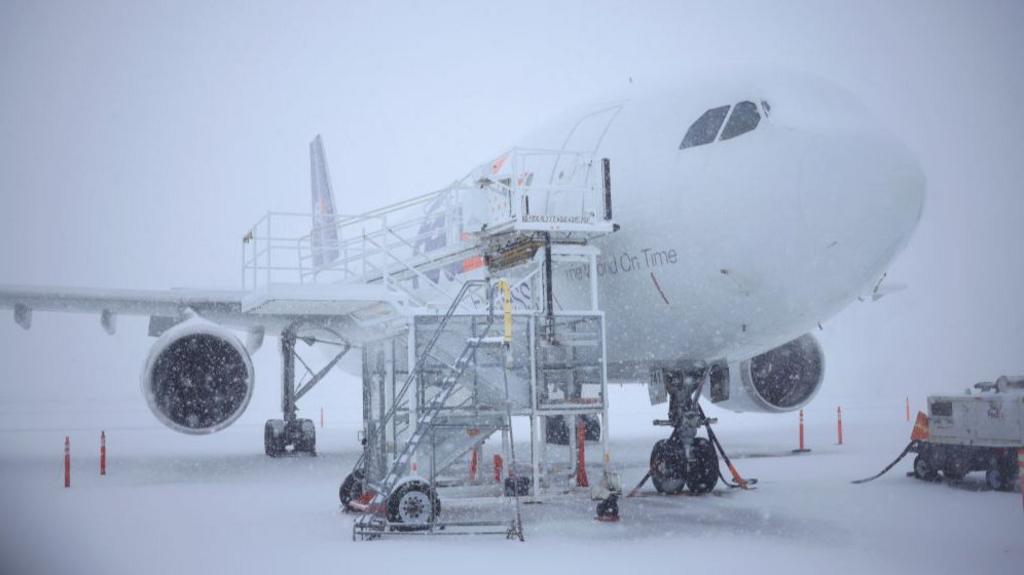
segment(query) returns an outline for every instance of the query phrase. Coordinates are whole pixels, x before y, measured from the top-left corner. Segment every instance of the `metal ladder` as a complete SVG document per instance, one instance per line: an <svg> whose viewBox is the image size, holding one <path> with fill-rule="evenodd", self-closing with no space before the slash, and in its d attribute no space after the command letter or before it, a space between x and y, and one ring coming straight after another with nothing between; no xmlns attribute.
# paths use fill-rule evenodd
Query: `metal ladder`
<svg viewBox="0 0 1024 575"><path fill-rule="evenodd" d="M473 354L487 338L494 321L493 305L491 305L483 328L478 336L468 339L459 356L453 363L441 362L450 372L441 379L440 390L434 398L421 409L413 433L383 479L377 484L368 485L376 494L370 506L386 501L397 481L406 471L415 453L432 429L432 424L458 386L458 381L472 362ZM440 361L432 352L441 335L446 329L450 319L457 311L462 301L475 287L486 286L489 300L491 287L489 280L474 280L465 283L438 324L427 344L418 356L414 367L407 376L389 408L379 423L374 441L379 445L385 441L386 428L392 422L410 390L429 360ZM356 470L365 465L365 451L356 464Z"/></svg>

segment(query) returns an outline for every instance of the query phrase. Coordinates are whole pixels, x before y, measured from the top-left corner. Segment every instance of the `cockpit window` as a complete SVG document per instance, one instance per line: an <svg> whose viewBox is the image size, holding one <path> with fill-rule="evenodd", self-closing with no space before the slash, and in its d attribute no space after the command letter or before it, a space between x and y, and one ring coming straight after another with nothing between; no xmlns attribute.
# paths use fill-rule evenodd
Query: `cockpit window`
<svg viewBox="0 0 1024 575"><path fill-rule="evenodd" d="M752 102L748 101L744 101L735 105L727 123L721 133L720 140L727 140L753 130L756 128L761 118L756 105Z"/></svg>
<svg viewBox="0 0 1024 575"><path fill-rule="evenodd" d="M707 144L714 141L731 106L722 106L715 108L709 109L698 118L690 127L687 131L679 147L681 149Z"/></svg>

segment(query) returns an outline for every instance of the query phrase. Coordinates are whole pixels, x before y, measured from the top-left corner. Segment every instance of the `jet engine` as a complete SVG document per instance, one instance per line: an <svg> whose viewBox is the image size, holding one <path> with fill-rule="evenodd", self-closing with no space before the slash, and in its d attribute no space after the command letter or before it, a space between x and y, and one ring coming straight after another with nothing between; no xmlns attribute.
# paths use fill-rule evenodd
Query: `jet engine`
<svg viewBox="0 0 1024 575"><path fill-rule="evenodd" d="M709 384L702 393L718 406L737 412L758 412L775 413L797 410L810 402L822 384L825 370L824 355L816 339L809 333L762 354L738 363L718 365L712 368Z"/></svg>
<svg viewBox="0 0 1024 575"><path fill-rule="evenodd" d="M141 376L142 391L151 410L160 421L172 429L186 434L204 434L218 431L231 425L245 410L251 398L254 380L254 370L248 351L235 335L223 327L198 319L191 319L172 328L159 337L150 352Z"/></svg>

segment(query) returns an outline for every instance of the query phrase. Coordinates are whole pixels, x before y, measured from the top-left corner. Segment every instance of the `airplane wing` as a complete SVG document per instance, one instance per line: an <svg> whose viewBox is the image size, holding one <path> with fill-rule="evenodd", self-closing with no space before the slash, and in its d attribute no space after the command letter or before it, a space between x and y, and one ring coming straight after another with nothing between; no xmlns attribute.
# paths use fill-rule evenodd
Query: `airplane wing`
<svg viewBox="0 0 1024 575"><path fill-rule="evenodd" d="M344 331L353 331L361 324L383 315L404 303L396 292L377 285L336 285L272 285L260 290L248 291L179 289L159 290L106 289L90 288L23 286L0 286L0 309L13 309L15 322L24 329L30 329L34 311L99 313L102 327L109 333L115 333L117 315L150 316L150 335L156 335L193 313L209 320L242 329L257 328L276 332L294 323L304 321Z"/></svg>
<svg viewBox="0 0 1024 575"><path fill-rule="evenodd" d="M114 290L91 288L23 286L0 286L0 308L17 308L22 305L29 310L75 312L104 312L133 315L174 315L189 308L199 311L219 310L226 311L239 311L243 292L227 291L175 290L134 290L120 289Z"/></svg>

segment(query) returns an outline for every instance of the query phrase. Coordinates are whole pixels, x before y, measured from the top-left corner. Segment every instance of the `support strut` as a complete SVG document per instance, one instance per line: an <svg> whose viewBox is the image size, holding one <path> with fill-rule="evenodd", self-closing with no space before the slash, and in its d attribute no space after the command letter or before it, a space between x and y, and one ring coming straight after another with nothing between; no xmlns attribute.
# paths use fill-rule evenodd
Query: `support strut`
<svg viewBox="0 0 1024 575"><path fill-rule="evenodd" d="M319 383L350 349L348 343L342 343L340 351L321 369L315 373L296 352L296 342L298 338L293 325L281 332L280 342L282 372L281 383L281 401L282 419L271 419L266 422L264 440L266 454L274 457L288 453L303 453L315 455L316 449L316 436L315 425L312 420L298 417L298 400ZM296 359L300 362L310 377L301 387L296 387ZM312 338L306 341L314 342L318 340Z"/></svg>
<svg viewBox="0 0 1024 575"><path fill-rule="evenodd" d="M544 271L545 307L546 318L545 337L549 343L555 344L555 331L553 282L552 255L551 238L549 233L544 233Z"/></svg>

